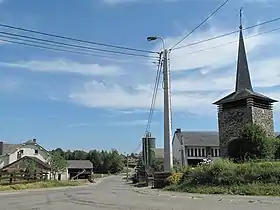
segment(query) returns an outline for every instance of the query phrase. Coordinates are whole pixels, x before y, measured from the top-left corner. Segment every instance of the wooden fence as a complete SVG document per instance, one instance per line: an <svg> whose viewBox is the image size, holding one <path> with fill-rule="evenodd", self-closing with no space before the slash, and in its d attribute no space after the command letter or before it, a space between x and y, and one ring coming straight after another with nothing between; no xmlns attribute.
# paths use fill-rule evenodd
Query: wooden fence
<svg viewBox="0 0 280 210"><path fill-rule="evenodd" d="M38 173L34 173L16 172L0 172L0 185L5 185L16 184L33 182L44 181L48 179L48 173L42 172Z"/></svg>

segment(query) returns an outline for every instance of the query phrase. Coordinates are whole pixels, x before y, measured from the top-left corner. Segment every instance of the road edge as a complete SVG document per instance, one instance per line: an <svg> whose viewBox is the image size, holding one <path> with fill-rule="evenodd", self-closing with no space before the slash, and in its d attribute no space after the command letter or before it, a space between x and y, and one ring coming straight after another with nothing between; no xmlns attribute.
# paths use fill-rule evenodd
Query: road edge
<svg viewBox="0 0 280 210"><path fill-rule="evenodd" d="M11 195L22 194L26 193L27 194L33 192L33 193L36 192L54 191L69 189L78 188L82 188L95 187L102 183L102 182L110 177L111 176L106 176L108 177L101 178L97 178L95 182L93 183L89 183L84 185L76 186L57 187L50 188L46 188L28 189L20 190L4 191L0 191L0 196Z"/></svg>

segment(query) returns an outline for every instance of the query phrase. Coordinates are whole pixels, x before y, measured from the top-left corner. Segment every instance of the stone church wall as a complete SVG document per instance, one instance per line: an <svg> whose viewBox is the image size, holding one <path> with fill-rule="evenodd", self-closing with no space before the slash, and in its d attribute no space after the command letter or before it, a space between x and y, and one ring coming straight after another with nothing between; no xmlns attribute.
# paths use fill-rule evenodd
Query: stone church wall
<svg viewBox="0 0 280 210"><path fill-rule="evenodd" d="M251 108L247 107L243 108L238 108L225 111L218 113L219 129L220 150L220 153L221 157L227 157L228 155L228 143L232 140L238 138L242 129L243 129L245 123L246 124L252 122L252 119Z"/></svg>
<svg viewBox="0 0 280 210"><path fill-rule="evenodd" d="M252 115L253 123L261 126L266 132L268 136L275 136L274 129L273 112L272 110L268 110L255 107L252 107Z"/></svg>

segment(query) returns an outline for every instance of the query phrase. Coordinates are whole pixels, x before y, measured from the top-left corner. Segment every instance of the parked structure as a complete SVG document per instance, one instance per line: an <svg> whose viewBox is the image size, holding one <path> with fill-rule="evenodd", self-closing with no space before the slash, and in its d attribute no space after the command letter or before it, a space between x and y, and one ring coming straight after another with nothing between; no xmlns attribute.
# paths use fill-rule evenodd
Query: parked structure
<svg viewBox="0 0 280 210"><path fill-rule="evenodd" d="M240 26L239 45L237 67L236 82L235 91L227 96L213 103L218 106L219 139L220 143L221 156L226 157L228 156L228 146L231 141L236 139L239 135L241 130L245 124L250 123L258 124L266 131L267 135L271 136L275 136L274 130L273 113L273 103L277 101L254 91L251 82L244 42L242 31L242 25Z"/></svg>
<svg viewBox="0 0 280 210"><path fill-rule="evenodd" d="M92 174L93 170L93 165L91 161L87 160L67 160L67 167L65 172L60 175L59 174L59 179L63 180L74 179L88 179L91 174Z"/></svg>
<svg viewBox="0 0 280 210"><path fill-rule="evenodd" d="M198 131L199 132L187 131L181 131L181 129L177 129L174 134L172 144L173 148L173 155L176 160L182 165L195 165L204 160L202 159L209 158L215 160L220 157L219 145L219 141L218 132Z"/></svg>

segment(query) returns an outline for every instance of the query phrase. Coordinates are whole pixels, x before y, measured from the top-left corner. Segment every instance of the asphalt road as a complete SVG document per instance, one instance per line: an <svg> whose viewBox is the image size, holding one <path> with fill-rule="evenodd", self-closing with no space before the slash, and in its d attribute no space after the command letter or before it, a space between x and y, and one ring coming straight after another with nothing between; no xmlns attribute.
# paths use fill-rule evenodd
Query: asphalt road
<svg viewBox="0 0 280 210"><path fill-rule="evenodd" d="M146 188L147 189L135 189L132 185L128 184L119 176L113 176L106 179L98 185L93 185L86 187L45 190L33 190L28 192L4 193L0 193L0 210L93 210L97 209L108 210L113 210L117 209L124 210L170 210L175 209L186 210L235 210L239 209L248 210L260 210L264 209L269 210L280 210L280 198L262 197L256 197L209 195L197 195L163 192Z"/></svg>

